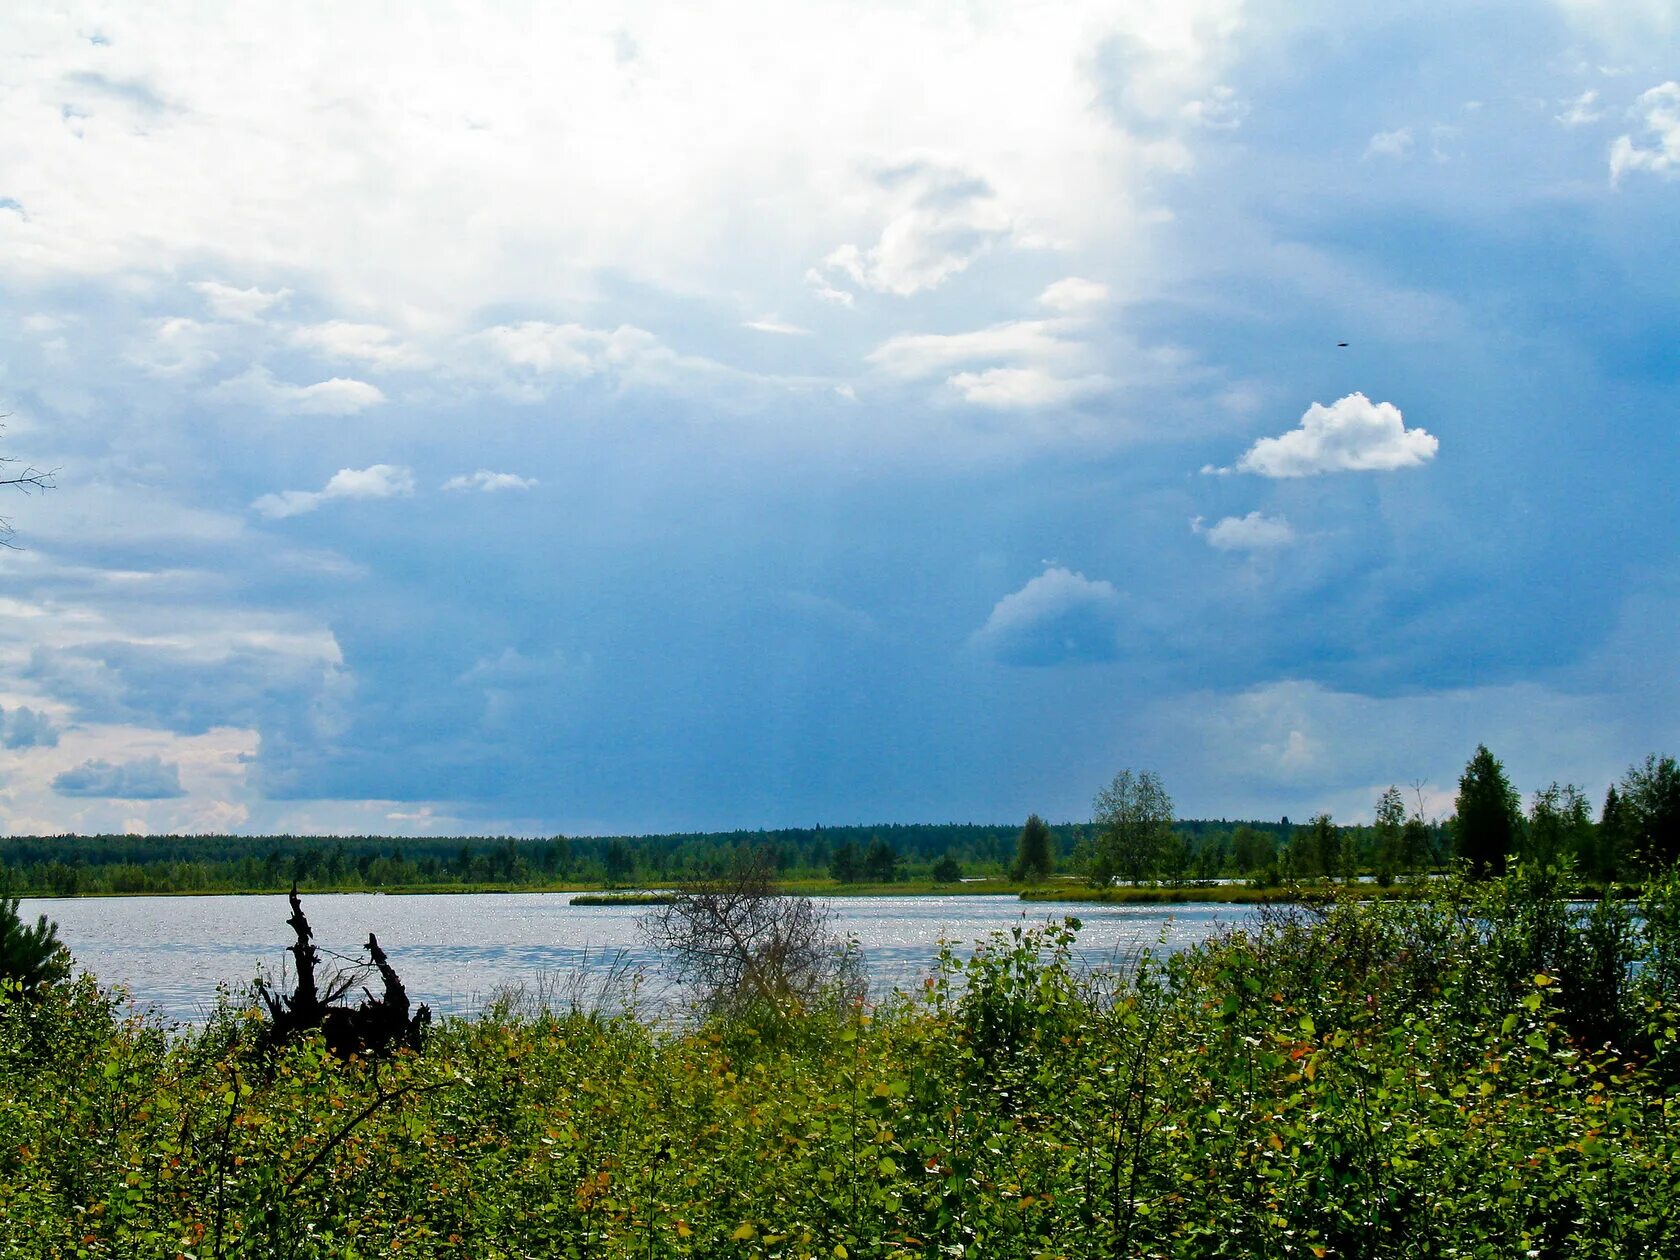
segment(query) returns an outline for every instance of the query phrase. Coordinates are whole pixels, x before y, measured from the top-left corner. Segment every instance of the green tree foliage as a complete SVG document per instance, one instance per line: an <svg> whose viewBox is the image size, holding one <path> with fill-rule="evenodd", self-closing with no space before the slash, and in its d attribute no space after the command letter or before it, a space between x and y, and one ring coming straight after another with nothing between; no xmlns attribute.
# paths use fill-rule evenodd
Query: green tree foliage
<svg viewBox="0 0 1680 1260"><path fill-rule="evenodd" d="M1573 785L1560 785L1555 782L1535 793L1531 804L1523 851L1524 860L1542 868L1558 865L1566 859L1572 859L1583 869L1592 862L1593 832L1589 805L1580 790Z"/></svg>
<svg viewBox="0 0 1680 1260"><path fill-rule="evenodd" d="M1035 813L1029 816L1018 837L1016 861L1012 870L1012 879L1036 882L1046 878L1054 867L1053 838L1049 825Z"/></svg>
<svg viewBox="0 0 1680 1260"><path fill-rule="evenodd" d="M1412 869L1406 864L1405 843L1406 810L1403 797L1397 786L1391 785L1382 795L1376 805L1374 823L1377 860L1377 872L1379 883L1386 886L1391 883L1398 872L1412 873Z"/></svg>
<svg viewBox="0 0 1680 1260"><path fill-rule="evenodd" d="M1458 856L1467 862L1473 875L1480 877L1495 876L1503 873L1507 857L1518 852L1522 828L1520 798L1506 777L1503 766L1484 745L1479 745L1460 779L1453 830Z"/></svg>
<svg viewBox="0 0 1680 1260"><path fill-rule="evenodd" d="M1246 875L1263 870L1275 862L1277 844L1276 837L1269 831L1260 831L1245 823L1240 825L1233 831L1231 840L1233 861L1239 873Z"/></svg>
<svg viewBox="0 0 1680 1260"><path fill-rule="evenodd" d="M18 897L0 897L0 987L8 985L17 991L32 993L42 986L64 978L68 974L70 961L67 951L57 938L57 927L42 913L33 926L26 924L18 913L19 901Z"/></svg>
<svg viewBox="0 0 1680 1260"><path fill-rule="evenodd" d="M861 882L866 874L863 859L856 845L849 841L845 841L836 847L830 861L829 870L832 878L843 885Z"/></svg>
<svg viewBox="0 0 1680 1260"><path fill-rule="evenodd" d="M947 884L958 882L962 877L962 868L956 857L950 853L946 853L931 869L931 877L935 883Z"/></svg>
<svg viewBox="0 0 1680 1260"><path fill-rule="evenodd" d="M1630 768L1622 782L1622 801L1632 848L1651 869L1667 868L1680 859L1680 768L1673 757L1649 755L1641 765Z"/></svg>
<svg viewBox="0 0 1680 1260"><path fill-rule="evenodd" d="M1101 830L1091 871L1091 883L1104 887L1118 875L1137 883L1155 868L1172 831L1173 804L1158 775L1151 771L1135 772L1128 768L1117 773L1111 782L1098 793L1093 802L1093 821Z"/></svg>
<svg viewBox="0 0 1680 1260"><path fill-rule="evenodd" d="M1307 847L1312 873L1333 879L1342 869L1341 859L1342 855L1340 837L1329 813L1319 813L1311 819L1307 833Z"/></svg>
<svg viewBox="0 0 1680 1260"><path fill-rule="evenodd" d="M895 882L899 877L900 859L894 847L883 839L875 837L863 858L864 876L871 882L884 883Z"/></svg>

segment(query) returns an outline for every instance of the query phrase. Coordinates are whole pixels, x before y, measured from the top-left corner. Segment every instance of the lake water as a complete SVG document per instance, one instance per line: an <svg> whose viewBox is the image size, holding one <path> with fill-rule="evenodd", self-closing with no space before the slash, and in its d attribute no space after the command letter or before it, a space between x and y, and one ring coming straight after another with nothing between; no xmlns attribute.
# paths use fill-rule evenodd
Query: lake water
<svg viewBox="0 0 1680 1260"><path fill-rule="evenodd" d="M374 931L415 1002L428 1002L437 1013L472 1013L502 985L553 986L579 976L598 979L615 958L644 969L655 1006L669 993L659 973L659 959L640 942L636 925L644 907L571 907L569 892L441 895L321 894L306 896L303 903L327 965L362 961L367 934ZM200 1021L213 1003L219 981L242 987L264 970L278 976L291 938L286 897L267 895L28 899L19 908L31 921L42 912L59 924L59 935L81 966L107 985L122 983L136 1006L177 1021ZM1101 966L1124 961L1145 947L1171 953L1244 916L1242 906L1104 906L1076 903L1023 903L1013 897L972 895L822 899L838 932L857 936L874 992L916 985L930 971L943 939L967 949L990 932L1072 915L1083 920L1078 949L1087 964Z"/></svg>

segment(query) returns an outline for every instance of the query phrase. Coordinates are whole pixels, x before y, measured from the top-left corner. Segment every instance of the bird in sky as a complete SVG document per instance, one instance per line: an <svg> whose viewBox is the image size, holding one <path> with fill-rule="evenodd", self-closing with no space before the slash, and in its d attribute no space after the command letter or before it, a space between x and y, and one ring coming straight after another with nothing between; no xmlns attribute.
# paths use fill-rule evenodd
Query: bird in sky
<svg viewBox="0 0 1680 1260"><path fill-rule="evenodd" d="M1342 341L1337 343L1336 343L1338 348L1348 348L1349 343Z"/></svg>

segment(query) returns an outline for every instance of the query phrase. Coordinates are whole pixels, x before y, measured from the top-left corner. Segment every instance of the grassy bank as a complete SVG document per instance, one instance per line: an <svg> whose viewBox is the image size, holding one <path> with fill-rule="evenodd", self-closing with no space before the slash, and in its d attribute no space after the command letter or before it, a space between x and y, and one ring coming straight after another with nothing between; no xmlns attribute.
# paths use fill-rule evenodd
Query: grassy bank
<svg viewBox="0 0 1680 1260"><path fill-rule="evenodd" d="M171 1037L82 982L0 1005L0 1254L69 1257L705 1257L1488 1256L1661 1256L1680 1250L1680 881L1649 890L1637 921L1612 901L1583 918L1556 882L1517 876L1490 887L1441 886L1426 900L1263 908L1255 925L1130 976L1082 974L1074 965L1072 927L997 936L972 959L946 955L920 999L868 1010L844 1003L668 1028L579 1009L555 1013L503 1001L478 1020L443 1020L422 1049L380 1064L337 1061L310 1040L265 1061L251 1052L255 1024L229 1008L199 1031Z"/></svg>

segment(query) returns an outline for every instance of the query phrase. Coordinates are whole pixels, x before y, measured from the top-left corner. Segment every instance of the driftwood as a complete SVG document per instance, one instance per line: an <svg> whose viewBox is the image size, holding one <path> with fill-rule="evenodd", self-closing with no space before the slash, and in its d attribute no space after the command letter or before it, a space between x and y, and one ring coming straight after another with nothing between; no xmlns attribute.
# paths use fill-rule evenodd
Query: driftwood
<svg viewBox="0 0 1680 1260"><path fill-rule="evenodd" d="M288 920L297 940L288 950L295 962L296 984L293 994L278 992L265 981L258 981L258 993L268 1010L269 1022L264 1035L265 1047L276 1048L319 1028L329 1050L340 1058L380 1056L404 1047L418 1050L424 1029L430 1024L431 1012L424 1003L411 1015L409 998L402 982L371 931L365 946L371 964L383 980L384 996L377 997L363 987L364 1000L353 1007L340 1000L358 984L361 972L330 979L324 993L316 974L320 958L294 882L289 898L292 913Z"/></svg>

